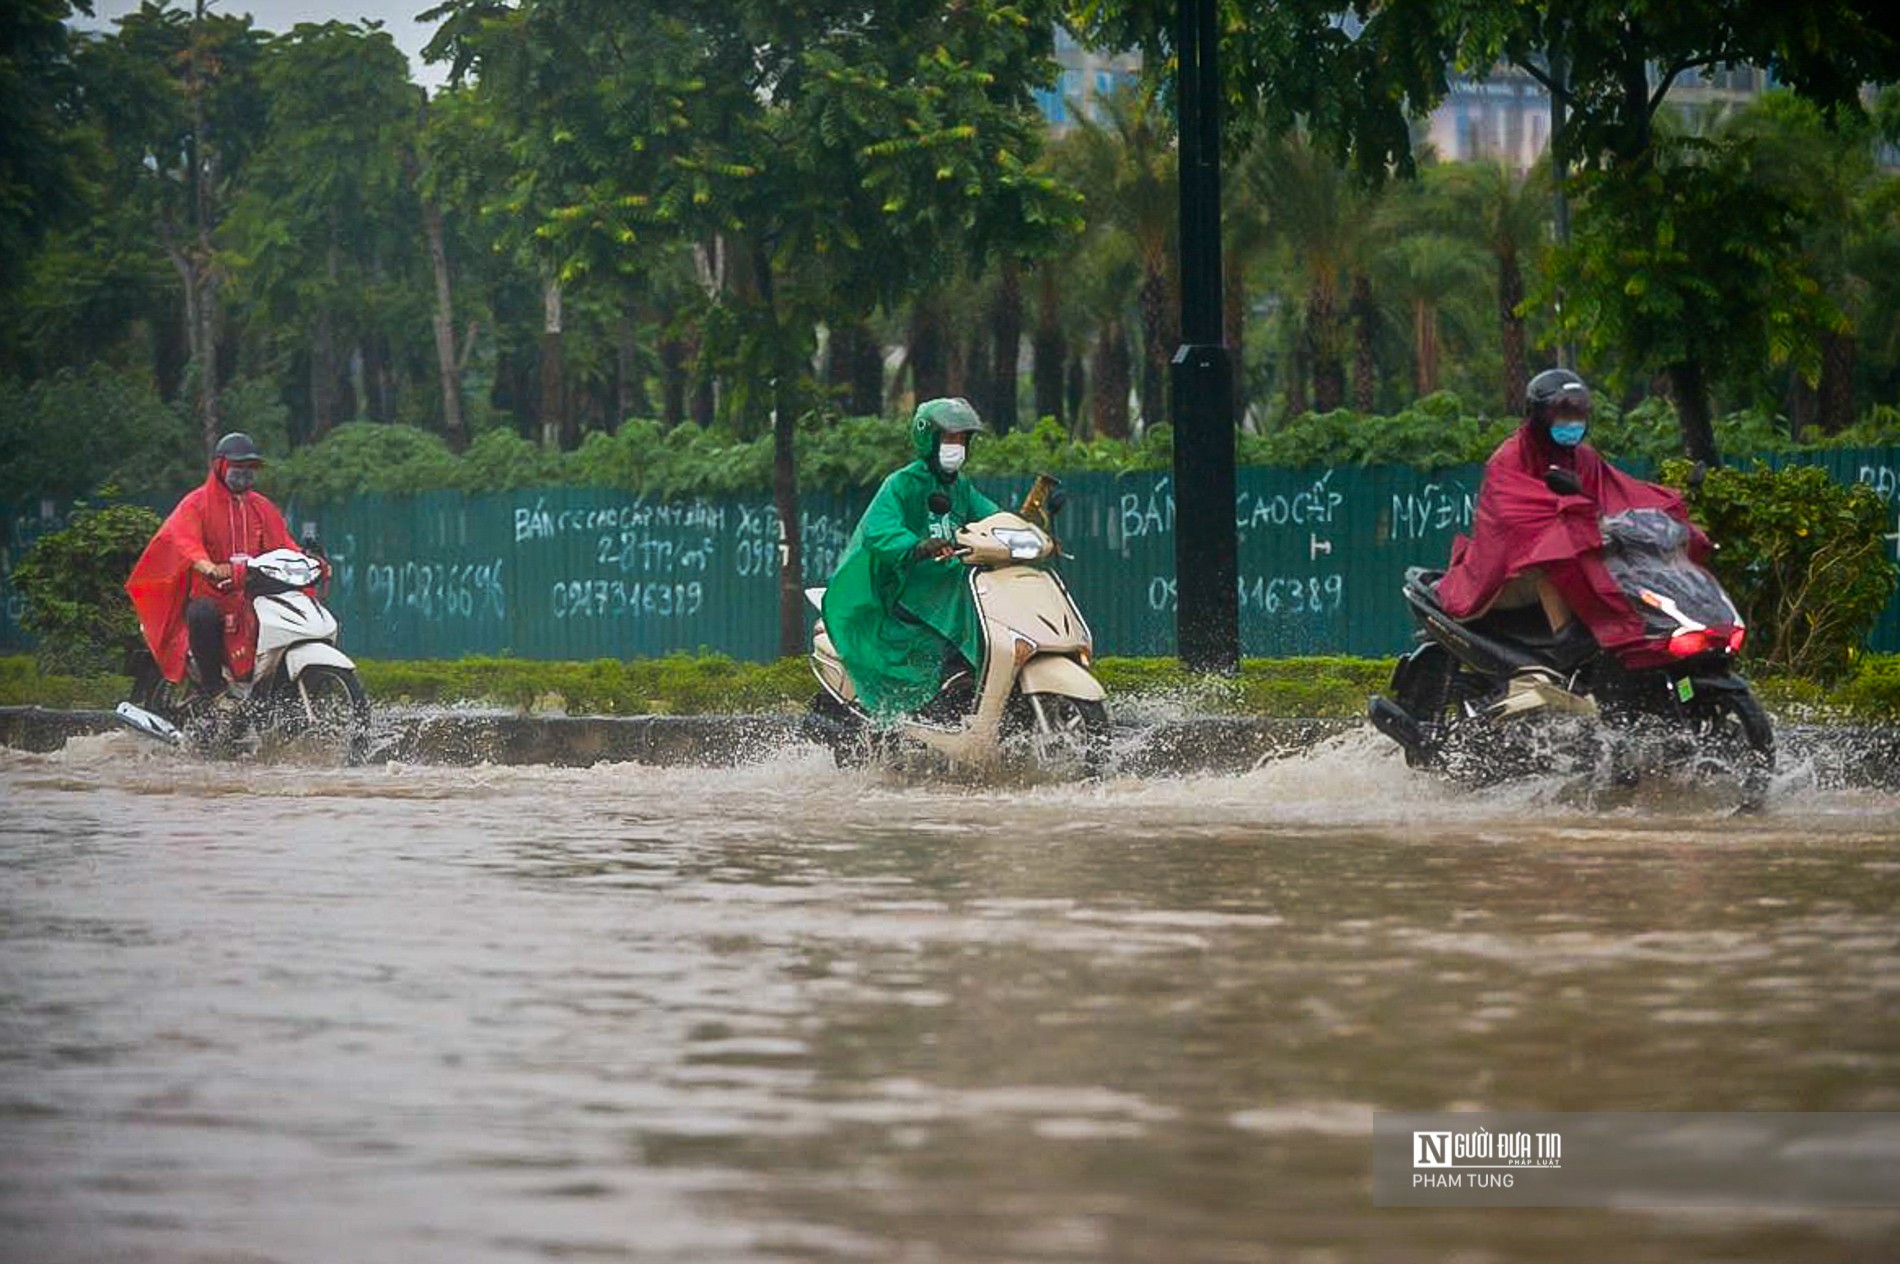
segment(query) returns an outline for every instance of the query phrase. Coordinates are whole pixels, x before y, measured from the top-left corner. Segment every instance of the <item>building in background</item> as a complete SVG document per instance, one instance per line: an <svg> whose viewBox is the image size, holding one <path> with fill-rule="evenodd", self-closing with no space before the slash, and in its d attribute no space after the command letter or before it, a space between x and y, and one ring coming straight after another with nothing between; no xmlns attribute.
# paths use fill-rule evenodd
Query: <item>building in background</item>
<svg viewBox="0 0 1900 1264"><path fill-rule="evenodd" d="M1427 146L1442 161L1497 160L1519 171L1529 170L1549 148L1551 121L1549 95L1538 81L1521 69L1502 65L1484 78L1454 77L1444 100L1416 124L1416 141L1421 155ZM1052 135L1064 134L1083 119L1100 120L1103 99L1139 80L1142 64L1139 52L1103 53L1085 48L1066 30L1057 26L1054 55L1061 72L1057 83L1034 94ZM1671 87L1668 102L1691 117L1747 104L1775 85L1772 77L1758 66L1730 65L1711 70L1691 69L1680 74Z"/></svg>
<svg viewBox="0 0 1900 1264"><path fill-rule="evenodd" d="M1480 79L1456 78L1442 103L1418 124L1418 138L1442 161L1500 160L1517 171L1528 170L1544 153L1550 143L1550 98L1542 85L1525 71L1507 65ZM1693 117L1746 105L1774 85L1771 77L1759 67L1734 65L1712 70L1690 70L1680 74L1668 92L1667 104Z"/></svg>
<svg viewBox="0 0 1900 1264"><path fill-rule="evenodd" d="M1092 51L1080 45L1068 31L1058 26L1055 35L1055 59L1061 69L1059 79L1052 88L1036 90L1035 97L1053 135L1060 135L1072 129L1083 117L1092 121L1101 119L1102 102L1120 88L1138 83L1142 63L1138 51L1109 54Z"/></svg>

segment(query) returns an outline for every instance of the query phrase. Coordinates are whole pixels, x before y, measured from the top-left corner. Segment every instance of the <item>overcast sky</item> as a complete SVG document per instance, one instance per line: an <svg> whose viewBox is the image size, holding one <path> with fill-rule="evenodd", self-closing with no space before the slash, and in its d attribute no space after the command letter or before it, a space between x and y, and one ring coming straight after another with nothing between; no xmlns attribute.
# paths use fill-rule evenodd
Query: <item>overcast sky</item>
<svg viewBox="0 0 1900 1264"><path fill-rule="evenodd" d="M432 89L440 85L446 75L446 65L426 66L420 54L437 24L416 22L415 16L436 6L437 0L333 0L328 4L315 0L218 0L209 7L226 15L251 14L257 27L274 32L286 32L301 22L378 20L409 61L411 79ZM140 0L94 0L95 18L89 21L79 14L72 19L75 26L110 29L115 20L140 8ZM190 9L192 0L174 0L174 7Z"/></svg>

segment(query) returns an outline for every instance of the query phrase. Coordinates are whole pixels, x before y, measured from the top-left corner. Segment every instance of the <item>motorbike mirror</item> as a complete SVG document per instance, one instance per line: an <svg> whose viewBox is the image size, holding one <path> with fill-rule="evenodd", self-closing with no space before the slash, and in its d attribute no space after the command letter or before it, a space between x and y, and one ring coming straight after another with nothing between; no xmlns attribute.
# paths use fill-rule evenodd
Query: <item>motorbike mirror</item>
<svg viewBox="0 0 1900 1264"><path fill-rule="evenodd" d="M300 540L304 551L314 556L326 556L319 535L317 523L313 520L306 520L300 526Z"/></svg>
<svg viewBox="0 0 1900 1264"><path fill-rule="evenodd" d="M1066 504L1067 495L1065 490L1060 489L1052 491L1045 502L1045 512L1052 520Z"/></svg>
<svg viewBox="0 0 1900 1264"><path fill-rule="evenodd" d="M929 496L927 503L929 510L934 514L942 515L949 512L951 505L950 497L942 492L934 492Z"/></svg>
<svg viewBox="0 0 1900 1264"><path fill-rule="evenodd" d="M1706 461L1699 460L1694 463L1687 477L1687 485L1689 490L1698 491L1704 483L1709 472L1709 467Z"/></svg>
<svg viewBox="0 0 1900 1264"><path fill-rule="evenodd" d="M1582 493L1581 482L1574 471L1553 465L1547 469L1544 478L1547 488L1557 495L1577 495Z"/></svg>

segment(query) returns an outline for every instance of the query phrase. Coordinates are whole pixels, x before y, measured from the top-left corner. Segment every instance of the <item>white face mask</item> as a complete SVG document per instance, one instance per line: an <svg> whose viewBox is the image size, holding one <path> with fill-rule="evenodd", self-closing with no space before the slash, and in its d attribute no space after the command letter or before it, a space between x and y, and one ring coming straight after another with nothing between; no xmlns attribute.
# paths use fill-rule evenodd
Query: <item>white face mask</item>
<svg viewBox="0 0 1900 1264"><path fill-rule="evenodd" d="M942 445L938 451L938 466L945 474L955 474L963 465L967 455L967 445Z"/></svg>

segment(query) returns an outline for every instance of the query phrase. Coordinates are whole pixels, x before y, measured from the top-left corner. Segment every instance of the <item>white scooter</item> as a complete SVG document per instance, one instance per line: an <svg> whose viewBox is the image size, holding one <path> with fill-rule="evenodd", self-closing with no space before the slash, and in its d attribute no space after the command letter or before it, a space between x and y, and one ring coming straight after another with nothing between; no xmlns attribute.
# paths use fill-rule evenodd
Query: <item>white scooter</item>
<svg viewBox="0 0 1900 1264"><path fill-rule="evenodd" d="M963 562L987 645L977 678L959 699L955 680L921 713L881 726L862 709L855 688L820 618L814 629L810 663L821 688L808 716L807 732L831 748L840 767L853 765L922 747L957 765L989 771L1025 757L1033 772L1098 776L1107 762L1110 734L1103 687L1092 672L1093 635L1059 576L1046 565L1059 551L1049 532L1019 514L999 512L961 528L952 554ZM806 597L822 609L823 588L811 588ZM1058 492L1048 512L1061 505ZM1024 509L1042 516L1028 501Z"/></svg>
<svg viewBox="0 0 1900 1264"><path fill-rule="evenodd" d="M167 681L147 653L134 671L133 698L117 707L118 717L135 730L173 745L193 745L215 754L232 754L245 736L313 743L354 764L366 756L369 742L369 708L353 661L336 646L339 623L315 593L325 568L315 557L282 547L254 558L233 558L233 579L251 599L257 622L257 640L253 668L247 679L231 678L227 667L191 662L192 674L223 669L231 702L226 707L208 706L184 686Z"/></svg>

